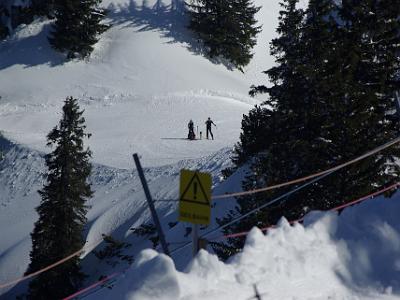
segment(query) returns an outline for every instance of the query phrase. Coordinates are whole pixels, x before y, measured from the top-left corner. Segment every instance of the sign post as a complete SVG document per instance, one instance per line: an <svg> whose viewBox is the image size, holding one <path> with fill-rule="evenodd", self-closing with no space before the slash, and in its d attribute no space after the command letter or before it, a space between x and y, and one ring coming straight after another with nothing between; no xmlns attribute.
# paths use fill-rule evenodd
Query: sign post
<svg viewBox="0 0 400 300"><path fill-rule="evenodd" d="M197 224L192 224L192 235L193 251L192 250L193 257L195 257L199 250L199 242L198 229L199 225Z"/></svg>
<svg viewBox="0 0 400 300"><path fill-rule="evenodd" d="M193 254L195 255L198 251L198 224L209 225L210 221L211 207L211 187L212 181L210 173L204 173L186 170L181 170L180 181L179 213L179 220L185 222L189 222L193 224L192 232L193 238Z"/></svg>
<svg viewBox="0 0 400 300"><path fill-rule="evenodd" d="M155 209L153 201L144 174L143 170L138 156L136 152L133 156L137 169L140 178L145 194L150 210L152 217L157 229L160 241L163 251L166 255L170 256L170 253L165 238L160 221L159 221L157 213Z"/></svg>
<svg viewBox="0 0 400 300"><path fill-rule="evenodd" d="M396 100L395 98L396 109L399 119L400 117L400 95L399 91L397 91L395 92L395 96Z"/></svg>

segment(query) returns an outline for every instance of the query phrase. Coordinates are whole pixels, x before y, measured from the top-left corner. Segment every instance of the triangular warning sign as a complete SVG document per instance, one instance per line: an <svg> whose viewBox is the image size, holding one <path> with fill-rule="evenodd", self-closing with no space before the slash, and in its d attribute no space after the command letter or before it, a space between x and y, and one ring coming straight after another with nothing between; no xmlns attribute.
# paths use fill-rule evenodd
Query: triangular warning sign
<svg viewBox="0 0 400 300"><path fill-rule="evenodd" d="M180 201L193 203L203 205L210 206L210 200L203 186L203 184L199 177L197 172L194 173L194 174L187 185L184 189L182 195L181 193Z"/></svg>
<svg viewBox="0 0 400 300"><path fill-rule="evenodd" d="M185 170L181 170L180 182L179 205L179 220L185 222L190 222L196 224L202 224L207 225L210 223L211 207L211 191L212 179L210 174L195 171Z"/></svg>

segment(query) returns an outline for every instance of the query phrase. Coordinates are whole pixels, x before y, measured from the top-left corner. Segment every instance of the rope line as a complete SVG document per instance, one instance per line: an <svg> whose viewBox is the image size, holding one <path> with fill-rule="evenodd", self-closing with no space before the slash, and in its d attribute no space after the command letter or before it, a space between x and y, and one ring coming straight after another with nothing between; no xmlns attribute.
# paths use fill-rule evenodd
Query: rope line
<svg viewBox="0 0 400 300"><path fill-rule="evenodd" d="M397 183L370 194L357 199L347 203L341 205L328 210L326 211L337 211L339 210L367 200L383 193L389 190L396 188L400 186L400 182L397 182ZM244 232L242 232L224 235L214 239L211 240L213 241L229 238L234 238L244 236L246 235L250 232L248 231ZM303 221L304 221L305 216L304 216L300 218L289 222L291 224L297 223ZM271 226L264 227L260 229L260 230L264 232L268 230L269 229L276 227L276 225L269 225Z"/></svg>
<svg viewBox="0 0 400 300"><path fill-rule="evenodd" d="M45 267L39 270L29 274L13 280L0 285L0 289L2 289L9 286L14 285L20 282L25 280L36 276L47 271L56 267L73 258L73 257L81 255L84 251L85 246L79 250L60 260L56 261L56 262ZM94 243L95 247L99 245L103 240L101 240Z"/></svg>
<svg viewBox="0 0 400 300"><path fill-rule="evenodd" d="M204 237L213 233L219 230L221 230L245 218L262 209L267 207L288 196L322 179L335 172L337 170L333 170L331 171L326 173L326 172L322 175L311 180L311 181L307 182L300 186L295 188L292 190L287 192L280 196L279 196L272 200L238 217L229 222L210 231L202 235L201 237Z"/></svg>
<svg viewBox="0 0 400 300"><path fill-rule="evenodd" d="M121 272L116 272L94 283L89 286L78 291L73 294L62 299L63 300L70 300L92 289L107 282L113 278L123 273Z"/></svg>
<svg viewBox="0 0 400 300"><path fill-rule="evenodd" d="M327 173L334 172L364 159L377 153L400 142L400 137L397 138L374 149L365 153L362 155L351 160L331 168L299 178L289 181L262 188L239 192L233 193L224 194L212 196L211 199L222 199L240 196L258 193L267 191L287 186L306 181L325 174ZM159 199L154 202L179 202L179 200L175 199Z"/></svg>
<svg viewBox="0 0 400 300"><path fill-rule="evenodd" d="M301 182L323 175L327 173L336 171L350 165L355 163L381 151L391 146L400 142L400 137L397 138L366 153L358 157L346 162L326 170L303 177L299 178L286 182L274 185L267 187L241 192L213 196L212 199L220 199L233 197L251 194L262 192L290 185Z"/></svg>
<svg viewBox="0 0 400 300"><path fill-rule="evenodd" d="M374 197L387 191L396 188L400 186L400 182L399 182L392 185L370 194L362 197L358 199L339 206L331 209L332 210L339 210L346 207L353 205L366 200L372 197ZM219 240L219 239L239 237L248 234L248 230L247 232L243 232L225 235L212 239L210 240L212 241ZM226 224L208 232L200 237L204 237L216 231L224 228L232 224L231 223ZM171 251L171 254L180 250L192 244L192 241L188 241L187 243ZM267 227L261 228L262 231L266 231L268 229L275 227L275 225L272 225ZM289 222L291 224L302 221L305 217ZM286 194L279 197L277 198L281 198L286 196ZM278 199L275 199L270 202L277 200Z"/></svg>
<svg viewBox="0 0 400 300"><path fill-rule="evenodd" d="M44 268L37 271L24 276L11 281L0 285L0 289L2 289L11 285L16 284L22 281L36 276L53 268L71 259L76 256L80 255L81 254L83 250L81 249L64 258Z"/></svg>
<svg viewBox="0 0 400 300"><path fill-rule="evenodd" d="M334 172L345 167L355 163L381 151L400 142L400 136L392 141L384 144L370 151L365 153L362 155L351 160L331 168L299 178L289 181L262 188L245 191L240 192L217 195L212 196L211 199L222 199L252 194L263 192L279 188L309 180L327 173ZM153 202L179 202L179 199L157 199Z"/></svg>
<svg viewBox="0 0 400 300"><path fill-rule="evenodd" d="M202 235L202 238L212 233L222 229L248 216L257 211L270 205L283 198L323 178L336 171L370 156L400 142L400 137L397 138L366 153L352 160L326 170L287 182L249 191L227 194L213 196L212 199L220 199L244 195L257 193L274 189L290 185L312 179L314 179L290 191L259 207L258 208L243 215L222 226L216 228ZM30 278L34 277L55 267L63 263L84 252L84 246L83 248L56 262L44 268L32 273L3 284L0 284L0 289L13 285ZM173 253L182 249L192 243L191 241L186 244L171 251ZM102 242L100 239L95 246L96 246Z"/></svg>
<svg viewBox="0 0 400 300"><path fill-rule="evenodd" d="M290 195L320 180L334 172L335 171L330 171L332 172L326 173L324 174L288 192L283 194L284 195L279 196L272 200L262 205L235 219L228 223L218 227L200 236L202 238L206 236L233 224L252 214L257 211L266 207L273 204L281 199ZM190 241L185 244L171 251L171 254L181 250L192 244L192 241Z"/></svg>
<svg viewBox="0 0 400 300"><path fill-rule="evenodd" d="M367 200L383 193L387 191L391 190L400 186L400 182L397 183L357 199L341 205L333 208L327 211L336 211ZM77 296L78 296L98 286L107 282L113 278L122 274L124 272L118 272L112 274L101 280L91 285L86 288L79 291L68 297L62 300L70 300ZM240 237L246 235L250 232L249 231L243 232L225 235L209 240L211 241L215 241L223 239ZM305 216L295 220L290 221L289 224L293 225L292 224L300 222L304 220ZM276 227L276 225L271 225L260 229L263 233L269 229ZM171 254L176 251L187 246L193 242L188 242L182 247L180 247L171 251ZM97 290L96 292L104 288L104 286Z"/></svg>

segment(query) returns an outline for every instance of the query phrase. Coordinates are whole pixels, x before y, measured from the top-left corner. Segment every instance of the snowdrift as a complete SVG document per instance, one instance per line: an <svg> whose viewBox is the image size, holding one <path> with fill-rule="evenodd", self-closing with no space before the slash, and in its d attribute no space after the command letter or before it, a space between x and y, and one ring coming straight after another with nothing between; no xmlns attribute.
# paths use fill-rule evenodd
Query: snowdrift
<svg viewBox="0 0 400 300"><path fill-rule="evenodd" d="M400 196L393 199L385 199L371 200L346 210L339 216L335 213L312 212L305 218L304 225L298 224L292 226L284 219L265 235L256 227L248 234L245 247L241 253L233 257L225 264L214 255L202 250L184 272L177 271L171 258L150 250L143 250L131 268L118 278L112 289L104 288L87 299L171 300L180 299L252 299L255 295L254 284L264 299L400 299L400 221L394 212L400 210Z"/></svg>
<svg viewBox="0 0 400 300"><path fill-rule="evenodd" d="M173 260L151 250L140 251L152 246L148 239L133 237L131 228L151 221L138 176L133 172L132 153L140 153L154 199L177 199L179 170L183 168L196 169L212 173L215 194L240 191L245 170L240 170L221 184L221 170L229 166L232 146L239 138L241 116L259 102L247 96L250 85L265 84L266 78L261 72L274 64L268 53L268 43L275 35L279 5L279 0L255 0L256 5L264 6L256 16L263 28L254 51L254 58L244 73L230 69L221 61L211 61L204 57L197 41L187 30L179 5L170 10L171 1L178 5L180 0L164 0L158 8L155 0L105 0L102 4L110 10L108 21L114 26L103 34L89 60L65 62L62 56L51 49L46 40L52 21L40 19L29 25L21 25L9 40L0 43L0 130L7 139L0 138L0 148L7 153L0 163L0 282L4 283L23 274L29 262L30 236L37 215L34 209L40 201L37 191L43 184L44 163L42 153L51 150L45 147L47 134L60 118L62 102L69 95L79 98L92 136L88 143L94 154L95 167L91 179L96 195L91 199L85 236L89 244L100 239L102 234L112 234L114 238L133 244L134 265L122 276L118 277L113 289L102 289L86 299L249 299L255 295L253 285L257 285L263 299L400 299L400 247L399 196L391 200L372 200L344 211L340 217L333 214L311 214L303 225L289 226L285 220L265 236L255 229L249 234L244 252L224 264L213 255L202 251L186 270L191 254L190 247L174 255ZM176 202L157 202L156 206L164 228L168 228L167 240L175 245L185 239L186 223L170 228L170 223L176 221ZM186 141L187 123L191 118L204 134L204 122L209 115L218 126L214 141ZM83 258L83 271L90 275L86 283L95 282L100 276L115 272L114 268L97 260L89 250ZM13 299L26 289L27 281L14 287L0 291L0 299ZM224 215L235 203L227 200L213 207L213 218Z"/></svg>

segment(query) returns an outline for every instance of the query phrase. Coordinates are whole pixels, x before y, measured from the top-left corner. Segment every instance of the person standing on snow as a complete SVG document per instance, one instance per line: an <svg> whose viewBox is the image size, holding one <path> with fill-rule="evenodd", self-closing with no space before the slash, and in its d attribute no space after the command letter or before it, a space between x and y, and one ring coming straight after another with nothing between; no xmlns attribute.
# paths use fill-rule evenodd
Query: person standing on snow
<svg viewBox="0 0 400 300"><path fill-rule="evenodd" d="M188 134L188 139L190 140L194 140L195 138L194 128L194 124L192 120L190 120L188 124L189 133Z"/></svg>
<svg viewBox="0 0 400 300"><path fill-rule="evenodd" d="M210 133L212 140L213 138L213 134L211 130L211 126L212 124L216 127L215 123L210 119L210 118L209 116L206 122L205 121L206 127L206 137L208 140L208 134Z"/></svg>

